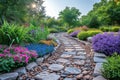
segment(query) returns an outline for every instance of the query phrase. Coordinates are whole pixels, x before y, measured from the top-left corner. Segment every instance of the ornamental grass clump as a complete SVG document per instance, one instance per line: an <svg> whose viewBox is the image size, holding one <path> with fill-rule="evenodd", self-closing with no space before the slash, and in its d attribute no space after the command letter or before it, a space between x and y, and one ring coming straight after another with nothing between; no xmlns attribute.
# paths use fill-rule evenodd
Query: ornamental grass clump
<svg viewBox="0 0 120 80"><path fill-rule="evenodd" d="M102 53L103 53L109 56L110 55L111 55L115 52L119 54L120 54L120 33L119 31L116 35L114 32L110 32L108 33L106 32L102 34L97 34L97 35L93 37L92 42L92 46L95 52L96 51Z"/></svg>
<svg viewBox="0 0 120 80"><path fill-rule="evenodd" d="M19 46L13 46L11 47L0 45L0 63L1 69L0 67L0 72L9 72L14 69L25 65L30 62L36 59L38 55L37 54L35 51L30 51L27 49L23 47Z"/></svg>

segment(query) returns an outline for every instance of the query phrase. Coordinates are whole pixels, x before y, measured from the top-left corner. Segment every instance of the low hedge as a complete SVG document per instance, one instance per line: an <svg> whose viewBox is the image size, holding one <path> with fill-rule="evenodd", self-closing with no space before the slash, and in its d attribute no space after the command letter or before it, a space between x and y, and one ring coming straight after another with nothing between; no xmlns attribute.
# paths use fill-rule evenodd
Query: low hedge
<svg viewBox="0 0 120 80"><path fill-rule="evenodd" d="M70 29L66 32L69 34L75 31L72 29Z"/></svg>
<svg viewBox="0 0 120 80"><path fill-rule="evenodd" d="M58 33L59 31L57 29L53 28L49 28L49 32L52 33Z"/></svg>
<svg viewBox="0 0 120 80"><path fill-rule="evenodd" d="M81 40L85 40L89 37L91 37L99 33L102 33L102 31L97 30L95 31L85 31L81 32L76 36Z"/></svg>
<svg viewBox="0 0 120 80"><path fill-rule="evenodd" d="M101 30L104 32L110 32L108 31L114 32L118 32L120 30L120 26L108 26L110 27L104 26L106 27L100 27L100 31Z"/></svg>

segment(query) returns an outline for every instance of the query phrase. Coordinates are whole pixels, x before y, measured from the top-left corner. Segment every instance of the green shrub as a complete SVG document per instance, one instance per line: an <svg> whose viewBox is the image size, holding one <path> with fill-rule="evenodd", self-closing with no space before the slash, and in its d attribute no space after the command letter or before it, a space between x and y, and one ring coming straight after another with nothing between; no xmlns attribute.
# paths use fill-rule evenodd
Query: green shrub
<svg viewBox="0 0 120 80"><path fill-rule="evenodd" d="M89 37L87 32L83 32L85 31L81 32L76 36L81 40L86 40L87 37Z"/></svg>
<svg viewBox="0 0 120 80"><path fill-rule="evenodd" d="M13 24L8 24L7 22L3 22L5 23L1 26L0 31L0 44L3 44L10 45L11 43L16 44L20 44L26 40L27 36L28 29L22 26L17 25Z"/></svg>
<svg viewBox="0 0 120 80"><path fill-rule="evenodd" d="M110 27L100 27L100 30L104 32L106 32L111 31Z"/></svg>
<svg viewBox="0 0 120 80"><path fill-rule="evenodd" d="M87 31L87 32L89 36L90 37L102 32L103 31L97 30L95 31Z"/></svg>
<svg viewBox="0 0 120 80"><path fill-rule="evenodd" d="M32 42L39 43L40 40L44 40L48 38L47 37L49 34L48 28L47 27L41 28L43 27L37 27L31 24L29 27L28 37L29 36L27 39L28 42Z"/></svg>
<svg viewBox="0 0 120 80"><path fill-rule="evenodd" d="M6 58L0 57L0 63L1 69L0 67L0 72L10 72L13 68L15 65L14 59L12 58Z"/></svg>
<svg viewBox="0 0 120 80"><path fill-rule="evenodd" d="M72 29L70 29L66 32L69 34L75 31Z"/></svg>
<svg viewBox="0 0 120 80"><path fill-rule="evenodd" d="M49 32L52 33L58 33L58 30L54 28L49 28Z"/></svg>
<svg viewBox="0 0 120 80"><path fill-rule="evenodd" d="M120 29L120 27L113 27L112 26L111 31L116 32L118 32Z"/></svg>
<svg viewBox="0 0 120 80"><path fill-rule="evenodd" d="M97 34L103 32L99 30L95 30L97 31L85 31L81 32L76 36L81 40L85 40L89 37L91 37Z"/></svg>
<svg viewBox="0 0 120 80"><path fill-rule="evenodd" d="M68 29L65 27L57 27L56 29L60 32L66 32Z"/></svg>
<svg viewBox="0 0 120 80"><path fill-rule="evenodd" d="M112 56L107 58L107 62L104 62L101 70L102 74L106 79L111 80L120 80L120 55L114 55Z"/></svg>
<svg viewBox="0 0 120 80"><path fill-rule="evenodd" d="M112 31L113 32L118 32L120 29L120 27L118 26L108 26L110 27L105 26L104 27L100 27L100 31L101 30L104 32Z"/></svg>

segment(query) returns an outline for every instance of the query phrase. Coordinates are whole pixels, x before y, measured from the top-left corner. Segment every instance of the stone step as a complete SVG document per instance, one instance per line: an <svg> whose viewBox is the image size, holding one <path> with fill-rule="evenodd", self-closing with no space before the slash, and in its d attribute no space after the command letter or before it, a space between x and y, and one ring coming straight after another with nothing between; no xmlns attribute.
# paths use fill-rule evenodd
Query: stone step
<svg viewBox="0 0 120 80"><path fill-rule="evenodd" d="M104 63L96 63L96 65L94 71L93 76L96 76L94 77L101 75L101 71L102 65Z"/></svg>

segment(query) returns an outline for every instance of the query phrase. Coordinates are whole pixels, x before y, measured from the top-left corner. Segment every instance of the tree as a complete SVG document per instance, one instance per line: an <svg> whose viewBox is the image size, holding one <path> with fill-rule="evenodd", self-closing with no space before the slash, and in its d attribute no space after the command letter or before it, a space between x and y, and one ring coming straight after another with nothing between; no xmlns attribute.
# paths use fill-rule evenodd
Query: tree
<svg viewBox="0 0 120 80"><path fill-rule="evenodd" d="M80 14L82 14L78 11L80 10L75 8L76 7L69 8L71 7L66 7L64 10L59 13L59 19L65 23L66 23L70 26L76 26L77 21L78 22Z"/></svg>
<svg viewBox="0 0 120 80"><path fill-rule="evenodd" d="M93 5L93 9L89 12L88 13L86 16L81 18L80 21L81 21L83 25L88 25L88 23L91 23L92 18L95 18L92 16L96 16L96 20L94 20L98 22L100 26L103 25L117 25L115 24L120 25L120 17L119 19L120 15L120 3L119 5L120 0L102 0L98 3L96 3Z"/></svg>
<svg viewBox="0 0 120 80"><path fill-rule="evenodd" d="M3 24L3 20L8 20L6 21L10 22L14 21L12 22L22 23L26 21L30 20L30 19L34 14L35 16L34 17L38 16L43 13L41 13L43 9L43 7L41 6L43 2L41 1L43 0L0 0L0 24ZM34 3L36 3L34 4L38 6L34 7L34 11L32 7L29 7ZM35 13L32 13L33 12ZM38 15L35 15L36 14Z"/></svg>
<svg viewBox="0 0 120 80"><path fill-rule="evenodd" d="M96 16L93 16L88 24L89 27L92 28L98 28L99 26L99 22Z"/></svg>

